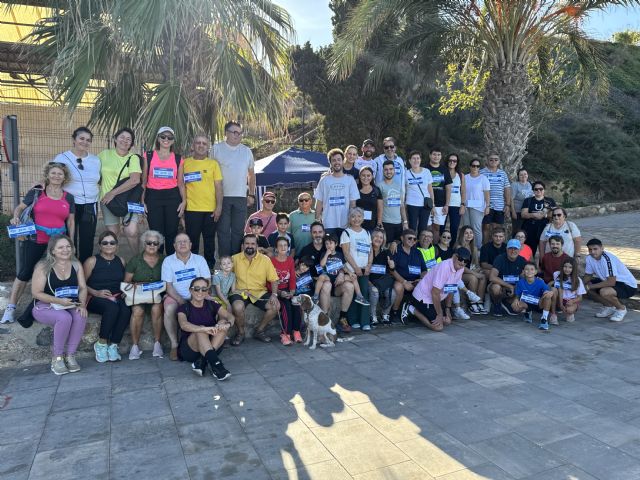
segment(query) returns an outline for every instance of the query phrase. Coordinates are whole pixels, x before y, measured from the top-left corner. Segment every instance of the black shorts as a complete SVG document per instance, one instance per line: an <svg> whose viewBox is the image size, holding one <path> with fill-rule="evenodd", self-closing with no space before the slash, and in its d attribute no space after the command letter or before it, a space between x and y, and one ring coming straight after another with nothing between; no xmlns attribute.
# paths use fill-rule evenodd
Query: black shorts
<svg viewBox="0 0 640 480"><path fill-rule="evenodd" d="M179 357L181 360L193 363L201 357L201 354L197 351L192 350L188 344L188 340L189 336L187 334L181 338L178 348Z"/></svg>
<svg viewBox="0 0 640 480"><path fill-rule="evenodd" d="M483 217L482 224L489 224L493 223L498 224L504 224L505 220L505 215L504 211L498 211L491 208L489 213Z"/></svg>
<svg viewBox="0 0 640 480"><path fill-rule="evenodd" d="M383 226L386 235L387 243L400 239L402 234L403 229L403 225L399 224L389 223L383 222Z"/></svg>
<svg viewBox="0 0 640 480"><path fill-rule="evenodd" d="M426 304L418 300L412 296L411 299L411 303L418 312L425 316L430 323L433 323L437 316L437 313L435 309L433 304ZM444 314L445 308L445 301L441 301L441 307Z"/></svg>
<svg viewBox="0 0 640 480"><path fill-rule="evenodd" d="M532 312L541 313L542 311L542 310L539 305L535 305L524 302L521 303L524 303L527 307L526 311L528 312Z"/></svg>
<svg viewBox="0 0 640 480"><path fill-rule="evenodd" d="M233 294L228 297L229 302L232 306L235 301L242 301L246 307L249 303L266 312L267 307L267 303L271 296L271 293L267 292L264 295L254 302L251 301L249 297L245 298L239 294Z"/></svg>
<svg viewBox="0 0 640 480"><path fill-rule="evenodd" d="M628 285L623 282L616 282L615 286L613 287L616 293L618 299L625 299L630 298L636 294L638 290ZM598 278L592 278L589 284L596 284L602 282L602 280Z"/></svg>

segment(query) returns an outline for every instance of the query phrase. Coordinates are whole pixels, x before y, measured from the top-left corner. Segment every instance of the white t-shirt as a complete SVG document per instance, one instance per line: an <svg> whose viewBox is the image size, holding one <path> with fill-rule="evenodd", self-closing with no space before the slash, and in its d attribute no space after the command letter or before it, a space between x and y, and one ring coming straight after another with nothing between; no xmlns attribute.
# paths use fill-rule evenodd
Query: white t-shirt
<svg viewBox="0 0 640 480"><path fill-rule="evenodd" d="M323 206L322 213L322 222L325 229L338 228L345 228L348 223L348 213L350 206L350 202L358 200L360 196L355 179L350 175L344 174L338 178L333 175L327 175L321 178L314 192L314 198L321 201Z"/></svg>
<svg viewBox="0 0 640 480"><path fill-rule="evenodd" d="M171 282L175 290L184 300L188 300L191 296L189 288L191 281L197 277L211 278L211 272L203 256L191 253L189 258L186 263L177 258L177 254L175 253L166 257L162 264L161 277L162 281Z"/></svg>
<svg viewBox="0 0 640 480"><path fill-rule="evenodd" d="M353 229L349 228L342 232L340 240L340 246L344 245L345 243L349 243L349 250L352 257L358 267L363 268L367 266L369 259L369 253L371 249L371 238L369 233L364 228L359 232L355 232ZM347 263L347 269L352 272L354 271L350 264Z"/></svg>
<svg viewBox="0 0 640 480"><path fill-rule="evenodd" d="M585 274L597 277L601 280L605 280L609 277L614 276L617 282L621 282L624 283L632 288L637 288L637 282L626 266L614 255L604 250L599 260L595 260L590 254L586 258Z"/></svg>
<svg viewBox="0 0 640 480"><path fill-rule="evenodd" d="M453 207L461 207L461 179L459 174L455 174L452 178L451 190L450 199L449 205Z"/></svg>
<svg viewBox="0 0 640 480"><path fill-rule="evenodd" d="M572 257L574 256L575 250L573 239L582 235L575 223L566 220L561 228L554 227L552 223L547 224L541 234L541 239L546 241L545 252L550 252L550 244L549 239L553 236L559 236L563 238L563 252Z"/></svg>
<svg viewBox="0 0 640 480"><path fill-rule="evenodd" d="M578 277L578 287L576 291L572 291L571 288L572 288L571 281L569 280L564 281L562 286L563 292L563 299L567 300L570 299L575 299L579 295L584 295L587 293L582 280ZM553 273L554 283L554 288L560 288L560 283L558 279L560 272L558 271Z"/></svg>
<svg viewBox="0 0 640 480"><path fill-rule="evenodd" d="M249 170L254 168L254 158L252 152L247 146L240 144L234 147L223 141L213 145L211 152L210 157L218 161L221 168L223 180L223 195L226 197L247 197L247 178Z"/></svg>
<svg viewBox="0 0 640 480"><path fill-rule="evenodd" d="M395 171L394 180L398 181L404 188L405 182L405 178L406 170L405 166L404 161L401 157L397 156L393 159ZM390 160L383 154L375 158L375 160L377 167L375 182L377 186L384 181L383 166L385 161Z"/></svg>
<svg viewBox="0 0 640 480"><path fill-rule="evenodd" d="M485 175L478 175L477 177L473 177L469 174L465 174L465 180L466 198L467 208L471 208L478 211L484 212L486 207L485 202L484 192L490 191L490 185L489 181Z"/></svg>
<svg viewBox="0 0 640 480"><path fill-rule="evenodd" d="M373 180L374 184L376 179L378 169L378 165L375 159L366 160L362 157L358 157L354 163L354 167L358 170L366 166L370 167L373 171L374 176Z"/></svg>
<svg viewBox="0 0 640 480"><path fill-rule="evenodd" d="M424 203L424 198L428 198L430 197L428 189L428 185L433 183L433 179L429 170L421 167L421 173L414 173L411 169L407 169L405 175L406 181L405 185L406 193L406 199L405 201L407 205L423 207Z"/></svg>
<svg viewBox="0 0 640 480"><path fill-rule="evenodd" d="M97 156L89 154L82 159L83 170L78 167L77 156L70 151L67 151L56 156L54 161L67 165L72 179L64 188L65 191L73 195L76 204L84 204L97 202L99 198L100 188L98 184L100 180L101 162Z"/></svg>

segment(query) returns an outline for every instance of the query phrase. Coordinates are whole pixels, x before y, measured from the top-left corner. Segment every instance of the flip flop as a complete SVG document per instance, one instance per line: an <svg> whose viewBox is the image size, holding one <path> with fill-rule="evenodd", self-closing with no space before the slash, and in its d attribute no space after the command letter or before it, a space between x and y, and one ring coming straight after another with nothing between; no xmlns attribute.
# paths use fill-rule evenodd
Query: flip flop
<svg viewBox="0 0 640 480"><path fill-rule="evenodd" d="M243 334L237 333L239 334L236 334L231 342L231 345L234 346L238 346L242 344L245 338Z"/></svg>

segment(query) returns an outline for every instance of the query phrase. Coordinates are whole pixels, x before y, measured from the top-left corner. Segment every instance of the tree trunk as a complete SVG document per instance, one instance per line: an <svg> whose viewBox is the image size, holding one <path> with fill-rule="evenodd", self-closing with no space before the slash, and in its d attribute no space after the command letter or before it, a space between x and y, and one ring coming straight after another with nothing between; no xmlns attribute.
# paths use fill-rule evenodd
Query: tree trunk
<svg viewBox="0 0 640 480"><path fill-rule="evenodd" d="M496 153L500 156L502 168L506 171L512 181L516 178L517 170L521 167L529 137L532 131L530 118L532 102L532 85L525 66L512 64L493 68L487 83L482 107L485 149L487 154Z"/></svg>

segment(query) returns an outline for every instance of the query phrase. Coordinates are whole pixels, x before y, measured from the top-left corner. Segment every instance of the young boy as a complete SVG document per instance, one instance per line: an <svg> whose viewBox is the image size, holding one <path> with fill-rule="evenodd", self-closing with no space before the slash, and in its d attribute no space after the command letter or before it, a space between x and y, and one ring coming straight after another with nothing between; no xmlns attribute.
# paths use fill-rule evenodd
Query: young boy
<svg viewBox="0 0 640 480"><path fill-rule="evenodd" d="M263 228L263 224L262 219L258 218L253 218L249 220L249 226L251 230L251 233L257 236L258 252L265 255L269 255L269 243L266 237L262 235Z"/></svg>
<svg viewBox="0 0 640 480"><path fill-rule="evenodd" d="M236 277L233 271L233 264L230 256L224 256L220 258L220 264L221 270L216 270L212 278L212 283L215 295L214 300L226 308L228 312L232 312L230 303L228 299L229 295L236 290Z"/></svg>
<svg viewBox="0 0 640 480"><path fill-rule="evenodd" d="M268 236L268 241L270 249L270 256L275 255L276 249L276 242L279 237L284 237L288 239L290 247L288 253L289 256L295 256L295 246L293 236L287 232L290 224L289 215L281 212L276 215L277 230Z"/></svg>
<svg viewBox="0 0 640 480"><path fill-rule="evenodd" d="M524 313L526 323L532 323L532 311L542 311L542 315L538 329L544 331L549 331L549 325L548 320L550 307L555 300L555 294L544 281L536 276L537 272L536 264L528 261L523 268L523 277L515 284L515 297L511 305L513 311L519 313Z"/></svg>
<svg viewBox="0 0 640 480"><path fill-rule="evenodd" d="M309 256L303 256L300 260L295 270L296 276L296 288L295 295L306 294L311 295L311 293L314 289L313 279L309 270L314 267L314 260Z"/></svg>

